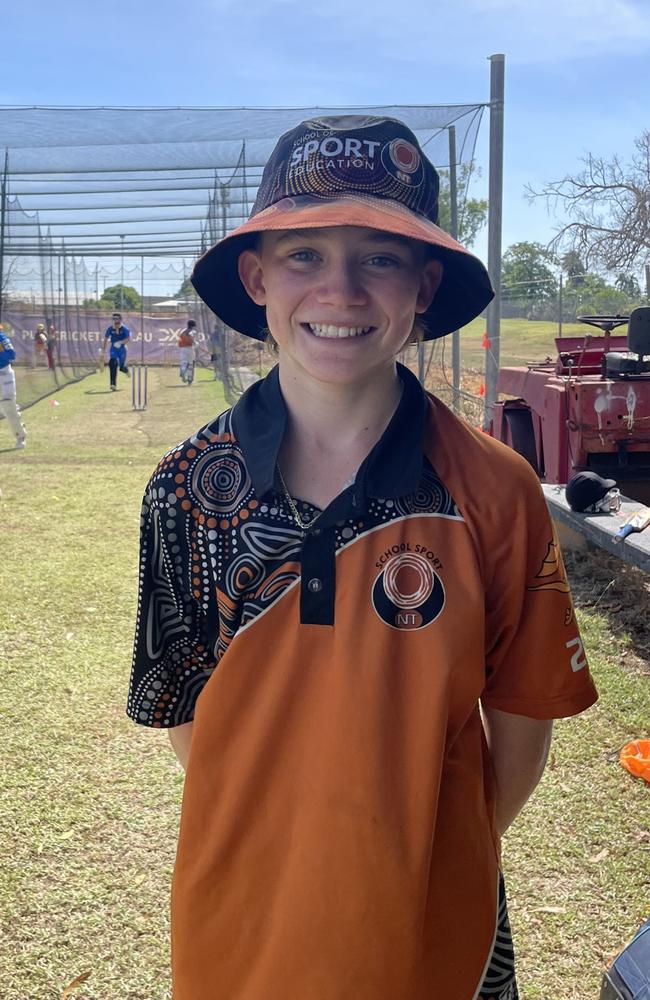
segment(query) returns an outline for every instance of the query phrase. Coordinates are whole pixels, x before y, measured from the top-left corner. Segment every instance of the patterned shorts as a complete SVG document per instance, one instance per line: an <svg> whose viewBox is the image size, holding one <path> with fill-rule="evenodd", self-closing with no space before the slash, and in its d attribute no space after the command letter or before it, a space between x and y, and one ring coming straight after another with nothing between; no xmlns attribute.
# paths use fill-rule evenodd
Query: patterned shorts
<svg viewBox="0 0 650 1000"><path fill-rule="evenodd" d="M508 918L505 889L503 877L499 877L498 920L496 936L488 968L478 995L477 1000L518 1000L519 996L515 976L515 962L510 923Z"/></svg>

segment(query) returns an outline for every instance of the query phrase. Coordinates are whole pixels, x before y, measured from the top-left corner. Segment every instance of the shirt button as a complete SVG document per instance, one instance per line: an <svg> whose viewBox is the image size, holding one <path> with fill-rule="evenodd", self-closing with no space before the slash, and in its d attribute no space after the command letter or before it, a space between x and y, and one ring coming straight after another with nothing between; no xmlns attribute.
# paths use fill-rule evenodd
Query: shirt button
<svg viewBox="0 0 650 1000"><path fill-rule="evenodd" d="M318 578L313 578L308 581L307 588L312 593L319 593L322 589L322 581Z"/></svg>

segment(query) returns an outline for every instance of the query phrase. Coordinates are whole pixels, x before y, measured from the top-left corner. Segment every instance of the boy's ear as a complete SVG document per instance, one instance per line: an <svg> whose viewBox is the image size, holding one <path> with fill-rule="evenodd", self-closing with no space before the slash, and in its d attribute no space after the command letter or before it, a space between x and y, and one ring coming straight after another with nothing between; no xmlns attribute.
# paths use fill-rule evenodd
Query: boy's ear
<svg viewBox="0 0 650 1000"><path fill-rule="evenodd" d="M247 249L242 252L238 259L238 274L243 285L250 298L259 306L266 306L266 292L263 279L263 270L260 256L255 250Z"/></svg>
<svg viewBox="0 0 650 1000"><path fill-rule="evenodd" d="M418 314L424 313L429 307L433 301L443 276L443 264L439 261L434 259L430 259L424 263L417 299L415 312Z"/></svg>

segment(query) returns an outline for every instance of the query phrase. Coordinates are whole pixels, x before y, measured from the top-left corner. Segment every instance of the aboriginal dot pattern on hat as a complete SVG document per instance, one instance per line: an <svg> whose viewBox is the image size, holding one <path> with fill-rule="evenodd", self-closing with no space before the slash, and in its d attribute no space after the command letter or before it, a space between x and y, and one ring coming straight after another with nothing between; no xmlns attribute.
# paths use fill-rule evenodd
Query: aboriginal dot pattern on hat
<svg viewBox="0 0 650 1000"><path fill-rule="evenodd" d="M395 201L437 223L439 182L436 170L421 152L415 136L406 126L394 119L346 116L337 118L322 118L303 123L281 138L268 164L251 214L257 214L283 198L308 194L313 197L331 198L343 194L366 194Z"/></svg>

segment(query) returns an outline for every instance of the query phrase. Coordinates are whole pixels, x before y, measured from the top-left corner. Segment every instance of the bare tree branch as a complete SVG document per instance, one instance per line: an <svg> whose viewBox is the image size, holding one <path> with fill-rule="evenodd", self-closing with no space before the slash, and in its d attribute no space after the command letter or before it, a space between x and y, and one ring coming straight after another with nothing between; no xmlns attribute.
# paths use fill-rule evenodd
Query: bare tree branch
<svg viewBox="0 0 650 1000"><path fill-rule="evenodd" d="M650 259L650 131L645 131L635 141L635 151L629 164L623 165L615 155L609 161L589 153L583 160L584 168L579 174L545 185L540 192L527 187L528 199L545 198L549 208L562 210L567 220L558 229L549 247L555 252L576 251L587 265L603 266L608 270L637 267Z"/></svg>

